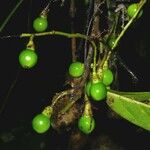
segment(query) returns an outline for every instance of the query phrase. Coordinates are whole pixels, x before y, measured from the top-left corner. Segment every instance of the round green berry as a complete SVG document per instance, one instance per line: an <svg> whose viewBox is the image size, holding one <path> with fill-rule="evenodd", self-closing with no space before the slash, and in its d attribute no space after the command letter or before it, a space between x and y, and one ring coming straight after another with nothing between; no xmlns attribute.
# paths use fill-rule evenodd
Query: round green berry
<svg viewBox="0 0 150 150"><path fill-rule="evenodd" d="M34 50L26 49L22 51L21 51L19 55L19 62L22 67L26 69L28 69L34 67L36 65L38 57Z"/></svg>
<svg viewBox="0 0 150 150"><path fill-rule="evenodd" d="M111 37L108 41L108 46L111 48L114 46L116 39L117 38Z"/></svg>
<svg viewBox="0 0 150 150"><path fill-rule="evenodd" d="M33 26L34 30L38 32L42 32L46 30L48 26L48 22L46 17L40 17L36 18L33 22Z"/></svg>
<svg viewBox="0 0 150 150"><path fill-rule="evenodd" d="M88 81L85 86L85 90L87 95L90 96L90 91L91 85L91 81Z"/></svg>
<svg viewBox="0 0 150 150"><path fill-rule="evenodd" d="M90 90L90 94L93 99L93 100L98 101L105 99L105 98L107 94L107 89L103 82L99 82L97 83L92 83L91 86Z"/></svg>
<svg viewBox="0 0 150 150"><path fill-rule="evenodd" d="M129 17L133 17L137 11L139 6L138 7L138 3L134 3L130 5L129 5L127 9L127 13ZM138 18L142 16L143 12L143 10L141 10L138 15L137 18L138 16Z"/></svg>
<svg viewBox="0 0 150 150"><path fill-rule="evenodd" d="M50 127L50 120L46 115L42 114L39 114L33 118L32 122L32 126L34 130L38 133L43 133L47 131Z"/></svg>
<svg viewBox="0 0 150 150"><path fill-rule="evenodd" d="M111 70L109 69L104 69L103 72L102 77L102 81L106 86L110 85L113 81L114 80L114 76Z"/></svg>
<svg viewBox="0 0 150 150"><path fill-rule="evenodd" d="M82 115L78 121L78 127L80 130L81 131L86 134L88 134L92 132L94 130L95 126L95 121L93 117L85 115L83 115L83 117Z"/></svg>
<svg viewBox="0 0 150 150"><path fill-rule="evenodd" d="M69 72L70 76L75 77L80 77L84 72L84 64L80 62L73 62L69 67Z"/></svg>

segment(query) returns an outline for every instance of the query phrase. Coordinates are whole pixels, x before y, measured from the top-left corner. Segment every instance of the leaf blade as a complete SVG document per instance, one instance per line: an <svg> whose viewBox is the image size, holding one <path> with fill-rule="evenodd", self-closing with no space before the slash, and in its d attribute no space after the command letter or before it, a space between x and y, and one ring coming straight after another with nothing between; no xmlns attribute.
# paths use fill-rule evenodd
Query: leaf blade
<svg viewBox="0 0 150 150"><path fill-rule="evenodd" d="M123 92L112 90L107 90L109 91L117 94L120 95L133 99L137 101L143 102L141 101L149 100L150 102L150 92Z"/></svg>
<svg viewBox="0 0 150 150"><path fill-rule="evenodd" d="M109 107L119 115L125 119L132 123L149 131L150 131L150 105L148 105L139 101L135 101L137 100L129 97L127 97L126 98L125 93L124 91L124 95L120 95L116 92L110 90L110 91L107 92L107 101L106 101ZM130 91L131 95L133 94Z"/></svg>

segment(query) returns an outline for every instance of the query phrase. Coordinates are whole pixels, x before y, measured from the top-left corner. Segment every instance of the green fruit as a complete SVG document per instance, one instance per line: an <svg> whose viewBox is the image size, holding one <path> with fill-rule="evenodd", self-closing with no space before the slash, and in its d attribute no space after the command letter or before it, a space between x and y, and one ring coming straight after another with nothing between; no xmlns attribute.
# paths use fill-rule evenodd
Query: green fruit
<svg viewBox="0 0 150 150"><path fill-rule="evenodd" d="M42 32L46 30L48 26L48 22L46 17L40 17L36 18L33 22L33 26L34 30L38 32Z"/></svg>
<svg viewBox="0 0 150 150"><path fill-rule="evenodd" d="M112 71L110 69L107 69L103 70L102 78L102 82L107 86L111 84L113 81L114 77Z"/></svg>
<svg viewBox="0 0 150 150"><path fill-rule="evenodd" d="M92 132L94 130L95 126L95 122L94 118L89 116L83 115L83 117L82 115L78 121L78 127L80 130L81 131L86 134L88 134Z"/></svg>
<svg viewBox="0 0 150 150"><path fill-rule="evenodd" d="M117 38L111 37L108 42L108 46L111 48L114 46L116 39Z"/></svg>
<svg viewBox="0 0 150 150"><path fill-rule="evenodd" d="M42 114L39 114L33 118L32 122L32 126L34 130L38 133L43 133L47 131L50 127L50 120L46 115Z"/></svg>
<svg viewBox="0 0 150 150"><path fill-rule="evenodd" d="M22 51L21 52L19 55L19 62L22 67L26 69L34 67L36 65L38 57L36 53L35 52L35 51L28 49L26 49Z"/></svg>
<svg viewBox="0 0 150 150"><path fill-rule="evenodd" d="M105 99L105 98L107 94L107 89L105 85L103 84L105 83L99 82L97 83L92 83L90 90L90 94L93 99L93 100L98 101Z"/></svg>
<svg viewBox="0 0 150 150"><path fill-rule="evenodd" d="M80 62L73 62L69 67L69 74L73 77L80 77L84 72L84 64Z"/></svg>
<svg viewBox="0 0 150 150"><path fill-rule="evenodd" d="M91 85L91 81L89 81L86 83L85 90L88 96L90 96L90 91Z"/></svg>
<svg viewBox="0 0 150 150"><path fill-rule="evenodd" d="M133 17L134 16L138 9L138 4L136 3L132 3L134 4L129 5L127 9L127 13L129 17ZM142 16L143 12L143 10L141 10L138 15L137 18L138 16L138 18Z"/></svg>

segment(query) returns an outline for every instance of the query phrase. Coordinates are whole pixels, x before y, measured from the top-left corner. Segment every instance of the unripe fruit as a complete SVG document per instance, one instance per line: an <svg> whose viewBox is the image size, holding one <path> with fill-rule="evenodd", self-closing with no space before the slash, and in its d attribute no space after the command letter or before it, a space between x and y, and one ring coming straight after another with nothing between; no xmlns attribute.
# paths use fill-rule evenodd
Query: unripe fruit
<svg viewBox="0 0 150 150"><path fill-rule="evenodd" d="M90 90L90 94L93 99L93 100L97 101L101 101L101 100L105 99L105 98L107 94L107 89L105 85L103 84L105 83L99 82L97 83L92 83Z"/></svg>
<svg viewBox="0 0 150 150"><path fill-rule="evenodd" d="M69 72L70 76L75 77L80 77L84 72L84 64L80 62L73 62L69 67Z"/></svg>
<svg viewBox="0 0 150 150"><path fill-rule="evenodd" d="M38 32L42 32L46 30L48 26L48 22L46 17L40 17L36 18L33 22L33 26L34 30Z"/></svg>
<svg viewBox="0 0 150 150"><path fill-rule="evenodd" d="M19 57L19 62L22 67L26 69L28 69L34 67L36 65L38 58L38 57L34 50L26 49L24 49L24 50L20 52Z"/></svg>
<svg viewBox="0 0 150 150"><path fill-rule="evenodd" d="M111 70L109 69L104 69L103 71L102 78L102 82L107 86L111 84L113 82L114 76Z"/></svg>
<svg viewBox="0 0 150 150"><path fill-rule="evenodd" d="M41 114L39 114L33 118L32 122L32 126L34 130L38 133L43 133L47 131L49 129L50 125L50 121L49 117L45 116L47 115Z"/></svg>
<svg viewBox="0 0 150 150"><path fill-rule="evenodd" d="M116 40L116 38L112 37L110 39L109 37L108 45L111 49L114 45Z"/></svg>
<svg viewBox="0 0 150 150"><path fill-rule="evenodd" d="M129 5L127 9L127 13L129 17L133 17L134 16L138 9L138 4L136 3L132 3L134 4ZM137 18L138 16L138 18L142 16L143 12L143 10L141 10L138 15Z"/></svg>
<svg viewBox="0 0 150 150"><path fill-rule="evenodd" d="M90 96L90 91L91 85L91 81L88 81L85 86L85 90L88 96Z"/></svg>
<svg viewBox="0 0 150 150"><path fill-rule="evenodd" d="M81 131L86 134L89 134L94 130L95 126L95 121L93 117L85 115L84 115L82 116L81 116L78 122L78 127L80 130Z"/></svg>

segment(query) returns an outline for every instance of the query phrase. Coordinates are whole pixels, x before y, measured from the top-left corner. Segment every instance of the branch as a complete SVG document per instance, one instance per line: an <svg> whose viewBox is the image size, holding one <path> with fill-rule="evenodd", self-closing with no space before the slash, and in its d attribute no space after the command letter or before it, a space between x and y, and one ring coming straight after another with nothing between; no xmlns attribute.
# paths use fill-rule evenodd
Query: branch
<svg viewBox="0 0 150 150"><path fill-rule="evenodd" d="M137 16L139 12L142 8L146 2L148 0L141 0L139 4L139 7L137 11L134 15L126 25L121 32L115 41L115 42L111 49L114 50L119 42L120 40L123 36L131 24L133 23Z"/></svg>
<svg viewBox="0 0 150 150"><path fill-rule="evenodd" d="M93 72L96 72L96 63L97 49L95 42L88 36L83 34L77 33L69 33L58 31L52 31L48 32L36 33L29 34L31 33L23 33L19 36L22 38L23 37L29 37L34 35L34 37L39 36L54 35L64 36L68 38L81 38L86 40L89 41L92 46L93 50L94 50L93 67Z"/></svg>
<svg viewBox="0 0 150 150"><path fill-rule="evenodd" d="M75 32L74 21L75 16L76 12L75 4L75 0L71 0L70 3L70 8L69 12L71 20L71 33L74 33ZM76 49L77 51L76 44L76 38L72 38L71 40L71 44L72 56L72 60L73 62L76 61L77 56L76 55Z"/></svg>
<svg viewBox="0 0 150 150"><path fill-rule="evenodd" d="M20 0L13 9L4 21L0 27L0 32L2 32L2 31L8 22L16 11L22 3L23 1L24 0Z"/></svg>
<svg viewBox="0 0 150 150"><path fill-rule="evenodd" d="M29 37L33 35L36 37L37 35L37 37L39 36L43 36L50 35L48 36L52 35L55 35L64 36L68 38L75 38L73 37L78 38L82 38L86 40L86 39L90 41L90 38L88 36L78 33L69 33L58 31L53 31L55 30L49 32L35 33L22 33L20 36L20 38L27 37Z"/></svg>
<svg viewBox="0 0 150 150"><path fill-rule="evenodd" d="M144 5L147 1L148 0L141 0L139 3L139 7L137 11L134 15L125 26L115 41L115 42L112 47L110 51L107 53L106 52L106 57L104 57L102 63L103 61L103 65L101 62L102 65L100 66L107 67L109 58L111 57L112 52L116 47L127 30L131 25L137 17L138 14ZM100 70L102 68L99 68L99 72Z"/></svg>
<svg viewBox="0 0 150 150"><path fill-rule="evenodd" d="M69 95L73 93L73 90L71 89L69 90L63 91L59 93L55 93L57 94L53 97L51 107L54 107L58 100L63 97L67 95Z"/></svg>

